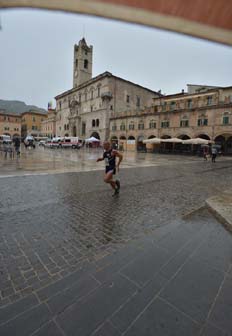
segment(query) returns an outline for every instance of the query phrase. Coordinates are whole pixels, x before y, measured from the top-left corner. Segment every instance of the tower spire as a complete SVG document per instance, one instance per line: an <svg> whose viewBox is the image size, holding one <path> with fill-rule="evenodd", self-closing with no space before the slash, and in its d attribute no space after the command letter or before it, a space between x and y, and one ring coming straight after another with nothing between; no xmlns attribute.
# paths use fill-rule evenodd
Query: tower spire
<svg viewBox="0 0 232 336"><path fill-rule="evenodd" d="M92 78L92 59L93 49L92 45L88 46L84 37L79 41L78 45L74 44L74 53L73 74L73 87L76 87L89 80Z"/></svg>

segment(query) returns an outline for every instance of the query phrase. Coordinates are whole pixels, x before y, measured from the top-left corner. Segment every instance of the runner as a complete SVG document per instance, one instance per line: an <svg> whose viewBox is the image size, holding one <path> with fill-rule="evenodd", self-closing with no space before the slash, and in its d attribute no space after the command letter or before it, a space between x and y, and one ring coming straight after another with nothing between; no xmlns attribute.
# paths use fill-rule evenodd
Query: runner
<svg viewBox="0 0 232 336"><path fill-rule="evenodd" d="M103 157L97 159L97 162L105 160L105 171L104 182L109 183L113 189L114 191L113 197L119 193L120 187L120 182L117 178L114 182L113 177L113 175L116 174L116 170L119 171L119 166L123 158L122 154L112 148L110 142L106 141L103 145L104 150ZM120 158L119 159L117 165L116 162L116 157Z"/></svg>

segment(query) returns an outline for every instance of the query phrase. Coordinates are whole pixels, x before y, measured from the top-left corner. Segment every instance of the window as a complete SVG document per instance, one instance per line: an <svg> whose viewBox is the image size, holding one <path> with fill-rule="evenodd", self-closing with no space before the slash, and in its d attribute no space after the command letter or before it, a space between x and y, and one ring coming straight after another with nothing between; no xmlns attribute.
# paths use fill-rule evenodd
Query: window
<svg viewBox="0 0 232 336"><path fill-rule="evenodd" d="M134 123L130 123L129 126L129 130L134 130Z"/></svg>
<svg viewBox="0 0 232 336"><path fill-rule="evenodd" d="M88 53L89 52L85 51L85 55L88 55Z"/></svg>
<svg viewBox="0 0 232 336"><path fill-rule="evenodd" d="M79 102L81 102L81 92L79 95Z"/></svg>
<svg viewBox="0 0 232 336"><path fill-rule="evenodd" d="M161 124L161 128L168 128L169 126L169 121L162 121Z"/></svg>
<svg viewBox="0 0 232 336"><path fill-rule="evenodd" d="M141 130L145 129L144 128L144 123L141 123L141 121L138 125L138 129Z"/></svg>
<svg viewBox="0 0 232 336"><path fill-rule="evenodd" d="M43 118L41 118L41 123L43 120Z"/></svg>
<svg viewBox="0 0 232 336"><path fill-rule="evenodd" d="M76 59L75 63L76 69L78 66L78 59Z"/></svg>
<svg viewBox="0 0 232 336"><path fill-rule="evenodd" d="M6 120L6 116L4 116L4 120Z"/></svg>
<svg viewBox="0 0 232 336"><path fill-rule="evenodd" d="M62 104L60 100L59 105L60 110L62 108Z"/></svg>
<svg viewBox="0 0 232 336"><path fill-rule="evenodd" d="M93 106L91 104L91 112L93 112Z"/></svg>
<svg viewBox="0 0 232 336"><path fill-rule="evenodd" d="M187 106L188 108L192 108L192 100L191 99L187 101Z"/></svg>
<svg viewBox="0 0 232 336"><path fill-rule="evenodd" d="M188 120L184 119L186 120L181 120L180 123L180 127L188 127L189 125L189 120Z"/></svg>
<svg viewBox="0 0 232 336"><path fill-rule="evenodd" d="M121 124L120 127L120 129L121 131L125 131L125 124Z"/></svg>
<svg viewBox="0 0 232 336"><path fill-rule="evenodd" d="M99 127L99 119L96 119L96 126Z"/></svg>
<svg viewBox="0 0 232 336"><path fill-rule="evenodd" d="M117 130L117 126L116 125L112 125L112 131L116 131Z"/></svg>
<svg viewBox="0 0 232 336"><path fill-rule="evenodd" d="M92 127L95 127L95 120L93 118L92 123Z"/></svg>
<svg viewBox="0 0 232 336"><path fill-rule="evenodd" d="M67 130L69 130L69 124L66 125Z"/></svg>
<svg viewBox="0 0 232 336"><path fill-rule="evenodd" d="M140 107L140 97L138 96L136 96L136 106L139 107Z"/></svg>
<svg viewBox="0 0 232 336"><path fill-rule="evenodd" d="M130 103L130 96L128 94L126 97L126 102L129 103Z"/></svg>
<svg viewBox="0 0 232 336"><path fill-rule="evenodd" d="M170 105L170 109L173 110L176 108L176 102L171 102Z"/></svg>
<svg viewBox="0 0 232 336"><path fill-rule="evenodd" d="M162 111L166 111L167 105L167 103L165 101L162 106Z"/></svg>
<svg viewBox="0 0 232 336"><path fill-rule="evenodd" d="M85 101L87 101L87 91L85 94Z"/></svg>
<svg viewBox="0 0 232 336"><path fill-rule="evenodd" d="M86 58L84 61L84 68L87 69L88 69L88 60Z"/></svg>
<svg viewBox="0 0 232 336"><path fill-rule="evenodd" d="M223 116L223 125L225 125L229 124L229 116Z"/></svg>
<svg viewBox="0 0 232 336"><path fill-rule="evenodd" d="M208 96L207 99L207 105L211 105L212 103L212 96Z"/></svg>
<svg viewBox="0 0 232 336"><path fill-rule="evenodd" d="M149 126L150 129L152 129L156 128L156 121L155 123L152 119L152 121L150 121Z"/></svg>
<svg viewBox="0 0 232 336"><path fill-rule="evenodd" d="M113 105L111 105L110 108L110 110L113 110Z"/></svg>
<svg viewBox="0 0 232 336"><path fill-rule="evenodd" d="M200 119L198 119L198 126L207 126L208 124L208 119L206 118L202 119L204 118Z"/></svg>
<svg viewBox="0 0 232 336"><path fill-rule="evenodd" d="M97 96L100 97L100 87L98 87L97 90Z"/></svg>
<svg viewBox="0 0 232 336"><path fill-rule="evenodd" d="M91 90L91 99L93 99L93 90Z"/></svg>

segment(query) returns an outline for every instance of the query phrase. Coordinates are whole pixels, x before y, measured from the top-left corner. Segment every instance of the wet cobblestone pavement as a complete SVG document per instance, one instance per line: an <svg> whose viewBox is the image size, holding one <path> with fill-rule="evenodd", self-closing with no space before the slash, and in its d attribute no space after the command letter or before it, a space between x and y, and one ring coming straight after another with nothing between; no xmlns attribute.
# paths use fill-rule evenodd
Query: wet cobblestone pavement
<svg viewBox="0 0 232 336"><path fill-rule="evenodd" d="M231 335L230 313L224 317L226 327L220 322L221 310L213 303L220 287L224 284L223 290L226 294L231 288L231 261L232 252L231 237L208 213L203 215L202 220L182 221L182 216L203 206L205 199L232 186L231 172L232 161L220 159L214 166L209 162L184 160L156 166L122 169L120 175L122 185L121 194L116 198L111 197L111 190L102 181L103 172L97 171L37 176L22 176L1 178L0 217L0 285L1 290L0 335L14 335L13 331L23 327L24 321L30 319L31 323L20 335L32 335L38 329L35 335L155 335L149 316L157 309L163 317L158 321L157 335ZM179 289L190 275L194 278L199 273L203 274L204 289L207 303L198 301L197 306L189 304L195 300L190 293L185 302ZM131 309L125 303L137 298L140 302L138 311L131 318L131 324L122 321L123 311L116 315L118 308L125 304L126 316ZM194 251L198 251L192 261L166 289L162 286L176 274L176 270ZM176 320L172 320L173 306L180 316L176 317L182 324L172 333ZM74 303L75 294L81 293L82 311ZM184 290L185 296L192 291L194 284L189 283ZM208 277L212 277L212 292L206 290ZM208 259L215 264L209 266L209 272L204 272ZM205 246L201 244L209 236L211 244ZM216 324L208 320L211 313L215 316ZM170 331L162 320L170 319ZM15 317L20 309L24 312L21 318ZM116 284L113 293L109 290L112 283ZM144 287L145 296L137 297ZM203 256L204 263L199 266L198 262ZM156 292L160 293L157 300L153 301ZM182 227L177 234L174 227ZM147 331L143 331L143 326L148 324ZM221 300L221 306L225 305L223 296ZM103 300L109 293L109 301ZM201 245L202 252L195 249ZM150 308L144 311L149 301ZM212 247L220 251L219 256ZM200 275L195 282L200 283ZM214 273L210 268L219 270ZM189 244L185 249L185 244L188 240ZM194 266L198 270L194 274ZM134 265L131 260L137 260ZM98 312L98 306L103 299ZM152 269L157 271L150 274Z"/></svg>

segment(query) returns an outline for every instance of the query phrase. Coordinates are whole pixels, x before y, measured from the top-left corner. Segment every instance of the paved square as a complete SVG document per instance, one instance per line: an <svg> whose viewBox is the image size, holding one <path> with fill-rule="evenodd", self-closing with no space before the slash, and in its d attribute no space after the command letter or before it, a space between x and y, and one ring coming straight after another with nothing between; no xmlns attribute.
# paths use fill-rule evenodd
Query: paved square
<svg viewBox="0 0 232 336"><path fill-rule="evenodd" d="M26 321L31 320L21 335L75 335L78 329L78 335L104 335L108 333L119 335L181 335L183 330L192 335L207 335L208 331L220 335L231 335L230 313L227 309L231 303L228 293L231 279L231 259L232 242L231 235L205 210L198 211L196 215L184 221L184 215L203 206L206 198L232 187L231 172L232 160L220 158L215 166L198 158L164 157L153 157L142 154L133 161L133 168L129 168L130 159L126 160L120 174L122 186L120 196L113 199L111 189L102 181L103 171L76 172L60 173L54 168L54 174L46 168L47 175L25 175L12 168L12 177L7 177L4 171L0 180L1 185L0 210L0 285L1 290L0 309L0 335L14 335L16 330L21 330ZM225 312L223 324L220 317L222 312L221 306ZM149 319L156 311L160 311L154 320ZM91 166L95 167L95 157L100 154L96 152ZM14 165L13 162L5 163L1 165ZM147 329L142 329L146 320Z"/></svg>

